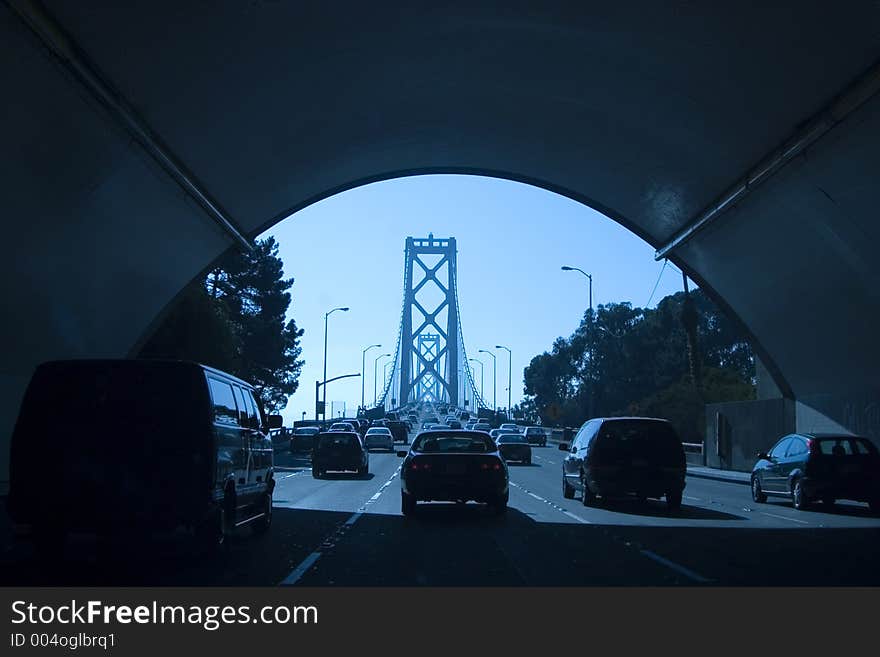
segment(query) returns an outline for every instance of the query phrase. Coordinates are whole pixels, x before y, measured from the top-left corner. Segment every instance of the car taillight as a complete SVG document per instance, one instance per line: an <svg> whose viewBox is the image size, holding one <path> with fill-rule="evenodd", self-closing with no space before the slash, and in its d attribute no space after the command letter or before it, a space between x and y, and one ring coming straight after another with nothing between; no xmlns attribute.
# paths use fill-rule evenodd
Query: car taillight
<svg viewBox="0 0 880 657"><path fill-rule="evenodd" d="M820 455L821 452L819 446L819 441L815 439L808 439L807 444L810 455Z"/></svg>

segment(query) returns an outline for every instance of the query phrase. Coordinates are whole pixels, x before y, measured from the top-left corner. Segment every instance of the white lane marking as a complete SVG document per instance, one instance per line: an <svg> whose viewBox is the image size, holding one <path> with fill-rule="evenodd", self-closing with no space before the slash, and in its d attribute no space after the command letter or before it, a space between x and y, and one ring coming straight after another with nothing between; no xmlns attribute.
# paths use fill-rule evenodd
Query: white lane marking
<svg viewBox="0 0 880 657"><path fill-rule="evenodd" d="M696 572L669 560L649 550L641 549L640 553L649 558L697 582L706 583L712 581L709 579L704 577Z"/></svg>
<svg viewBox="0 0 880 657"><path fill-rule="evenodd" d="M282 586L290 586L295 584L312 566L320 558L321 554L320 552L313 552L304 559L297 568L288 575L280 584Z"/></svg>
<svg viewBox="0 0 880 657"><path fill-rule="evenodd" d="M567 511L563 511L564 515L565 515L583 524L593 524L593 523L571 512Z"/></svg>
<svg viewBox="0 0 880 657"><path fill-rule="evenodd" d="M791 518L779 515L763 512L761 512L763 515L779 519L786 520L802 524L809 524L809 522L807 521Z"/></svg>
<svg viewBox="0 0 880 657"><path fill-rule="evenodd" d="M368 506L377 500L381 494L393 481L400 471L401 465L373 496L332 533L323 540L318 550L310 554L283 580L278 585L283 586L292 586L314 565L324 552L333 548L344 533L360 519Z"/></svg>
<svg viewBox="0 0 880 657"><path fill-rule="evenodd" d="M686 499L696 501L698 501L702 498L695 497L693 496L683 495L683 498Z"/></svg>
<svg viewBox="0 0 880 657"><path fill-rule="evenodd" d="M545 503L561 513L583 524L593 524L592 522L568 511L551 501L537 495L513 481L509 481L509 485L519 489L535 499Z"/></svg>

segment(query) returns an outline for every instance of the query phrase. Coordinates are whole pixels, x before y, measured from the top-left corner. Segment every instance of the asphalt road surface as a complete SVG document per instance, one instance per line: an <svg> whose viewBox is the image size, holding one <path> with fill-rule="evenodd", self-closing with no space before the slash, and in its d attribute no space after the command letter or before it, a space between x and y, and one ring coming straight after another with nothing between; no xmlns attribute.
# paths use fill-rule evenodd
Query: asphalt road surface
<svg viewBox="0 0 880 657"><path fill-rule="evenodd" d="M818 503L812 511L795 511L787 500L753 503L747 485L689 477L681 511L670 515L662 501L607 503L585 508L579 499L565 500L560 491L562 453L552 445L534 448L531 466L511 465L510 506L505 516L495 516L479 504L420 504L416 516L405 519L400 512L399 470L402 459L391 453L372 452L369 476L342 475L313 480L306 455L278 454L273 526L268 534L255 537L242 528L223 553L210 558L193 555L183 537L169 537L143 551L124 544L98 549L92 537L70 536L64 561L46 564L37 559L29 542L4 533L0 578L3 585L140 585L445 586L509 586L826 585L880 585L880 567L875 553L880 542L880 519L870 514L866 505L841 502L829 510Z"/></svg>

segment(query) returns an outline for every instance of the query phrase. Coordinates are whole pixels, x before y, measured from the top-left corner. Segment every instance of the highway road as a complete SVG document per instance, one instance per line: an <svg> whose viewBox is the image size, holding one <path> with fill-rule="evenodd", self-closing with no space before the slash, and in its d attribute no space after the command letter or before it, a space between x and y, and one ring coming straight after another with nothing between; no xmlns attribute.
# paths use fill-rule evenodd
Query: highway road
<svg viewBox="0 0 880 657"><path fill-rule="evenodd" d="M182 537L169 537L145 552L125 544L97 550L92 538L71 536L63 563L39 563L27 541L11 539L7 530L0 570L3 585L159 585L424 586L765 585L879 585L880 573L876 552L880 539L880 519L871 515L865 505L840 502L829 512L819 504L812 511L795 511L787 500L755 504L746 485L689 477L681 511L670 515L662 501L607 503L585 508L579 499L565 500L561 495L560 472L563 453L551 445L533 448L532 466L511 465L510 509L504 516L493 516L481 505L421 504L415 517L406 519L400 514L399 470L402 459L391 453L372 452L369 477L342 475L313 480L307 456L278 453L273 525L268 535L254 537L245 529L231 539L226 552L208 559L190 554Z"/></svg>

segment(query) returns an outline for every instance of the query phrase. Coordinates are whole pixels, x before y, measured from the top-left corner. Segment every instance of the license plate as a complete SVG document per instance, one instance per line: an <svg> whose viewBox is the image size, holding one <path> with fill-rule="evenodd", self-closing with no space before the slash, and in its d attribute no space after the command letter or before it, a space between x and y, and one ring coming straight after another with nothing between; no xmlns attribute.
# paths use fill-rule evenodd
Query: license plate
<svg viewBox="0 0 880 657"><path fill-rule="evenodd" d="M455 474L457 475L465 473L465 468L464 464L448 464L446 470L447 474Z"/></svg>

